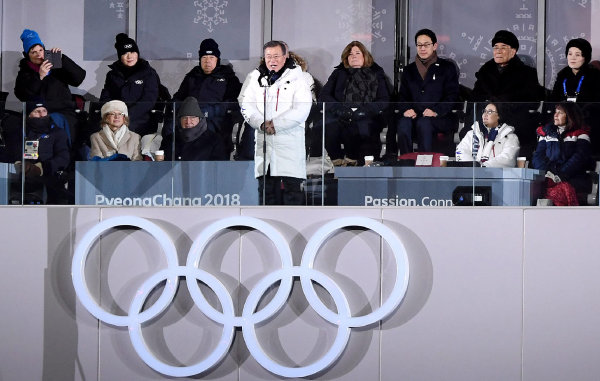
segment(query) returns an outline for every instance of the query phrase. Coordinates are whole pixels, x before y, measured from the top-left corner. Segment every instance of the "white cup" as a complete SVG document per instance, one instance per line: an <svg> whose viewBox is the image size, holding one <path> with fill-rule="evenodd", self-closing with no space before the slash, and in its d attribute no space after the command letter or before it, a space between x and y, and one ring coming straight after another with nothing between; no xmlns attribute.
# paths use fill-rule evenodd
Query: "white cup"
<svg viewBox="0 0 600 381"><path fill-rule="evenodd" d="M526 157L518 157L517 160L517 167L520 168L526 168L527 166L527 164Z"/></svg>
<svg viewBox="0 0 600 381"><path fill-rule="evenodd" d="M449 158L448 156L441 156L439 157L440 163L440 167L446 167L448 162Z"/></svg>
<svg viewBox="0 0 600 381"><path fill-rule="evenodd" d="M155 150L154 157L155 161L163 161L164 159L164 151L162 150L157 150L156 152Z"/></svg>
<svg viewBox="0 0 600 381"><path fill-rule="evenodd" d="M374 159L374 156L366 156L364 157L365 165L365 166L369 166L373 163Z"/></svg>

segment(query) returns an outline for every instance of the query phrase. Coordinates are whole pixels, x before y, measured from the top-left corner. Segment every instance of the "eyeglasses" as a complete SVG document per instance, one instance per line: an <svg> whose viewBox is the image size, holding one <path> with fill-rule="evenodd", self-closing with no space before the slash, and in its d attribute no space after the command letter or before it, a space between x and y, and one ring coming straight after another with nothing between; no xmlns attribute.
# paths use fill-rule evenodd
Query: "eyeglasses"
<svg viewBox="0 0 600 381"><path fill-rule="evenodd" d="M492 114L497 113L497 111L489 109L484 109L482 112L483 114L492 115Z"/></svg>
<svg viewBox="0 0 600 381"><path fill-rule="evenodd" d="M120 117L124 116L124 114L119 112L111 112L107 113L108 116L113 117Z"/></svg>
<svg viewBox="0 0 600 381"><path fill-rule="evenodd" d="M427 48L432 45L434 44L432 43L426 43L424 44L416 44L416 46L418 49L423 48Z"/></svg>
<svg viewBox="0 0 600 381"><path fill-rule="evenodd" d="M282 55L269 55L265 56L265 61L273 60L277 60L277 61L283 57Z"/></svg>

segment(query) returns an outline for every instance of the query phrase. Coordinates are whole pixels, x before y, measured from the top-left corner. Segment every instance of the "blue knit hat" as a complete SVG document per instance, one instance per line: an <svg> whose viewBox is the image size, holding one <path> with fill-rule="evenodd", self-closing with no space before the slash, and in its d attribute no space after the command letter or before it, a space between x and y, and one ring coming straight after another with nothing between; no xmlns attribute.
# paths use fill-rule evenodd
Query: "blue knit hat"
<svg viewBox="0 0 600 381"><path fill-rule="evenodd" d="M24 30L21 35L20 38L23 42L23 49L25 53L28 53L30 49L34 46L40 44L43 48L44 46L37 32L33 31L35 30L24 29Z"/></svg>

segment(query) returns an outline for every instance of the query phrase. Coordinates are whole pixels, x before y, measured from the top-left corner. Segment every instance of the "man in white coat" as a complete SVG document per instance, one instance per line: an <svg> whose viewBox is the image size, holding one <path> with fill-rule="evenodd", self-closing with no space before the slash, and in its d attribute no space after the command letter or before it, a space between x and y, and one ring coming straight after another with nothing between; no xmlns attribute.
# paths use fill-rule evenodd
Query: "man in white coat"
<svg viewBox="0 0 600 381"><path fill-rule="evenodd" d="M270 41L264 45L264 62L247 76L238 99L243 117L250 126L255 129L255 175L259 181L259 203L263 205L263 190L264 192L264 205L299 205L304 204L303 182L306 178L305 123L311 108L312 98L310 90L303 77L302 69L288 56L286 44L281 41Z"/></svg>

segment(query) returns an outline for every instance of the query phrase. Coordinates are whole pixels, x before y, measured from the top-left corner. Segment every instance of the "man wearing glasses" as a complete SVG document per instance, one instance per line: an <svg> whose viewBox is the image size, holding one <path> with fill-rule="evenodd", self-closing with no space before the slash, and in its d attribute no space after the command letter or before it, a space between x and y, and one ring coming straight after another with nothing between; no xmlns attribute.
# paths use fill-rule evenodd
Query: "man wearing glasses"
<svg viewBox="0 0 600 381"><path fill-rule="evenodd" d="M270 205L299 205L304 204L303 182L306 177L305 124L312 105L312 94L303 76L302 70L288 55L287 45L281 41L270 41L264 45L264 61L247 76L238 99L244 119L255 131L255 175L259 183L259 203Z"/></svg>
<svg viewBox="0 0 600 381"><path fill-rule="evenodd" d="M512 32L505 30L499 30L492 40L493 58L484 64L476 74L476 80L472 94L471 100L475 102L505 102L506 122L514 125L521 144L522 151L520 156L525 156L532 151L535 142L535 130L537 121L535 115L529 112L538 108L537 102L543 100L543 90L538 81L536 69L525 64L517 55L520 45L518 39ZM521 102L536 102L527 104ZM467 115L472 116L472 111Z"/></svg>
<svg viewBox="0 0 600 381"><path fill-rule="evenodd" d="M433 152L433 138L436 133L448 133L456 127L456 121L451 112L459 94L458 72L456 66L449 61L438 57L436 51L438 46L436 34L428 29L420 29L415 36L415 42L417 50L416 60L405 68L402 77L399 98L401 116L397 124L398 146L401 154L412 152L413 148L412 134L413 128L416 134L419 152ZM387 145L389 154L395 155L395 136L388 134Z"/></svg>

